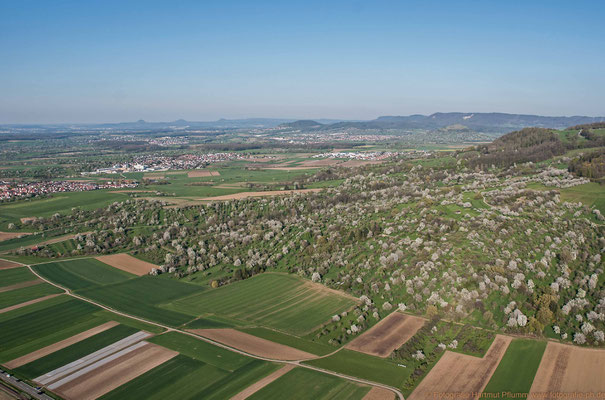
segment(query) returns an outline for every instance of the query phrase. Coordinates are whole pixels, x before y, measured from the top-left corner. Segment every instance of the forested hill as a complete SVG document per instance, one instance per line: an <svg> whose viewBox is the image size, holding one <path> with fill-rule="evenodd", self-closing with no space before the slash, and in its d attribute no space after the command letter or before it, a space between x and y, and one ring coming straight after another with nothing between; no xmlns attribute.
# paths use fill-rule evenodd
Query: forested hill
<svg viewBox="0 0 605 400"><path fill-rule="evenodd" d="M487 145L477 146L474 150L466 152L470 165L475 167L488 168L492 166L508 166L516 163L537 162L548 160L556 156L570 155L568 164L569 169L583 176L595 179L603 178L605 169L603 163L605 152L605 123L600 122L591 124L576 125L562 130L557 130L541 128L526 128L506 134ZM583 148L587 151L572 152Z"/></svg>
<svg viewBox="0 0 605 400"><path fill-rule="evenodd" d="M605 117L592 117L582 116L558 117L518 114L494 113L469 113L450 112L446 113L436 113L429 115L389 116L383 116L374 120L357 122L342 122L324 125L320 128L325 130L346 128L369 129L439 129L451 126L462 126L476 131L504 133L516 129L521 129L527 127L536 127L562 129L568 126L583 124L588 124L605 121Z"/></svg>

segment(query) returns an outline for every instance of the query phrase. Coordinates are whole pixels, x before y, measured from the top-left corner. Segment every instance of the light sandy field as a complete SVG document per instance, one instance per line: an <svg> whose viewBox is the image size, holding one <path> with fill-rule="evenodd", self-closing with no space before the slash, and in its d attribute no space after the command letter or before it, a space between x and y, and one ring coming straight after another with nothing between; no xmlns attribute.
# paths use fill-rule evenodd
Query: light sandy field
<svg viewBox="0 0 605 400"><path fill-rule="evenodd" d="M102 262L111 266L130 273L140 276L148 274L152 268L158 268L158 266L154 264L133 257L128 254L124 253L117 254L104 256L95 257L96 259Z"/></svg>
<svg viewBox="0 0 605 400"><path fill-rule="evenodd" d="M380 357L387 357L396 349L409 340L425 323L425 319L418 317L403 314L398 312L392 313L370 329L349 343L346 348L368 354Z"/></svg>
<svg viewBox="0 0 605 400"><path fill-rule="evenodd" d="M143 346L79 376L75 379L53 390L66 399L74 399L82 400L95 399L122 385L178 355L178 352L172 351L160 346L149 343L145 343Z"/></svg>
<svg viewBox="0 0 605 400"><path fill-rule="evenodd" d="M318 188L313 189L286 190L267 191L249 192L244 192L227 195L223 195L219 196L203 198L199 200L210 201L215 201L241 199L249 197L255 197L272 196L299 193L319 192L323 189Z"/></svg>
<svg viewBox="0 0 605 400"><path fill-rule="evenodd" d="M539 399L554 399L559 397L545 395L546 392L564 392L568 393L579 392L605 392L605 350L583 348L551 342L547 346L532 385L530 393L536 396L540 392Z"/></svg>
<svg viewBox="0 0 605 400"><path fill-rule="evenodd" d="M418 400L435 399L435 393L453 396L457 393L481 393L489 381L497 366L501 360L512 338L507 336L497 335L485 356L481 358L447 351L407 399L410 400ZM470 400L470 396L465 398Z"/></svg>
<svg viewBox="0 0 605 400"><path fill-rule="evenodd" d="M189 171L188 173L188 177L190 178L205 177L216 176L220 176L220 174L218 171L200 170L195 170L193 171Z"/></svg>
<svg viewBox="0 0 605 400"><path fill-rule="evenodd" d="M16 359L12 360L5 364L9 369L14 369L52 353L88 338L118 325L118 322L110 321L105 323L53 344L25 355Z"/></svg>
<svg viewBox="0 0 605 400"><path fill-rule="evenodd" d="M21 223L26 223L26 222L35 220L37 218L35 217L24 217L20 218L20 220Z"/></svg>
<svg viewBox="0 0 605 400"><path fill-rule="evenodd" d="M21 264L14 262L6 260L0 259L0 270L4 269L8 269L17 267L21 266Z"/></svg>
<svg viewBox="0 0 605 400"><path fill-rule="evenodd" d="M11 239L23 236L29 235L32 233L22 232L0 232L0 242L2 241Z"/></svg>
<svg viewBox="0 0 605 400"><path fill-rule="evenodd" d="M35 299L18 304L1 309L0 310L0 314L20 308L33 304L43 301L47 300L60 295L61 294L53 294Z"/></svg>
<svg viewBox="0 0 605 400"><path fill-rule="evenodd" d="M296 367L292 364L288 364L266 377L258 381L231 398L231 400L244 400L282 376L294 368Z"/></svg>
<svg viewBox="0 0 605 400"><path fill-rule="evenodd" d="M315 358L315 355L287 346L232 329L195 329L190 331L194 333L257 356L272 358L278 360L297 360Z"/></svg>
<svg viewBox="0 0 605 400"><path fill-rule="evenodd" d="M36 279L29 281L18 283L13 285L0 288L0 293L11 291L17 289L23 288L36 285L42 283L43 283L43 281L39 279L36 278Z"/></svg>
<svg viewBox="0 0 605 400"><path fill-rule="evenodd" d="M372 389L364 396L362 400L392 400L395 398L395 394L391 391L383 388L377 387L372 387Z"/></svg>

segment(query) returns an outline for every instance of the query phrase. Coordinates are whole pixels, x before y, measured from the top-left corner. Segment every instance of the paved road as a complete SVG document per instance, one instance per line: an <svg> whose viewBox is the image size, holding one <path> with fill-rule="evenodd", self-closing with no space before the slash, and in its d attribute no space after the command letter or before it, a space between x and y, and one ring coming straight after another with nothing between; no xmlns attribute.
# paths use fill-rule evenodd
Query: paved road
<svg viewBox="0 0 605 400"><path fill-rule="evenodd" d="M39 274L29 265L22 264L29 268L31 272L39 278L52 285L64 291L68 295L97 306L113 313L133 319L171 331L175 331L202 340L219 347L247 356L253 358L276 363L287 364L292 364L300 367L314 370L366 385L380 387L392 391L400 400L404 400L403 394L396 388L383 384L351 376L309 365L300 363L306 360L283 361L254 355L193 333L164 325L122 312L73 293L68 289L48 280Z"/></svg>
<svg viewBox="0 0 605 400"><path fill-rule="evenodd" d="M36 399L43 400L54 400L53 398L45 394L38 394L35 388L22 381L18 380L13 376L8 377L6 372L0 369L0 379L14 387L16 387Z"/></svg>

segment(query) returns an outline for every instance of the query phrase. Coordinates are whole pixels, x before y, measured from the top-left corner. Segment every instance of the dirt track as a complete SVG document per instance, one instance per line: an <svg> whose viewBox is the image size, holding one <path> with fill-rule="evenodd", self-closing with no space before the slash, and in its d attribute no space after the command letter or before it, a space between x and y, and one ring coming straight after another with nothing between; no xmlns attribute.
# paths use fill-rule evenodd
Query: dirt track
<svg viewBox="0 0 605 400"><path fill-rule="evenodd" d="M423 318L407 315L395 311L385 318L369 330L358 337L349 343L346 348L368 354L380 357L386 357L406 342L424 325L425 321Z"/></svg>
<svg viewBox="0 0 605 400"><path fill-rule="evenodd" d="M21 366L69 346L118 325L118 322L110 321L105 323L53 344L25 355L16 359L12 360L5 364L8 368L13 369Z"/></svg>
<svg viewBox="0 0 605 400"><path fill-rule="evenodd" d="M23 236L29 235L32 233L22 232L0 232L0 242L2 241L11 239Z"/></svg>
<svg viewBox="0 0 605 400"><path fill-rule="evenodd" d="M35 278L34 280L18 283L10 286L2 287L0 287L0 293L6 292L18 289L32 286L43 283L43 281L39 279Z"/></svg>
<svg viewBox="0 0 605 400"><path fill-rule="evenodd" d="M152 268L158 268L158 266L154 264L141 260L124 253L95 257L98 260L106 264L119 269L139 276L146 275L150 272Z"/></svg>
<svg viewBox="0 0 605 400"><path fill-rule="evenodd" d="M531 388L530 393L557 392L605 392L605 350L583 348L551 342L549 342L545 351ZM548 400L556 397L540 397L540 399Z"/></svg>
<svg viewBox="0 0 605 400"><path fill-rule="evenodd" d="M512 338L507 336L497 335L485 356L481 358L447 351L421 382L408 398L408 400L421 400L434 399L435 392L446 393L481 393L485 387L503 356Z"/></svg>
<svg viewBox="0 0 605 400"><path fill-rule="evenodd" d="M178 355L178 352L172 351L160 346L149 343L144 346L112 361L79 377L54 390L67 399L75 399L80 400L95 399L122 385Z"/></svg>
<svg viewBox="0 0 605 400"><path fill-rule="evenodd" d="M52 294L46 296L31 300L11 306L1 309L0 310L0 314L17 309L33 304L47 300L60 295L61 294Z"/></svg>
<svg viewBox="0 0 605 400"><path fill-rule="evenodd" d="M247 353L277 360L296 360L316 358L315 355L287 346L232 329L196 329L190 331L194 333L211 339L243 351Z"/></svg>
<svg viewBox="0 0 605 400"><path fill-rule="evenodd" d="M249 197L257 197L272 196L299 193L318 192L322 190L318 188L316 189L310 189L288 190L263 191L253 192L244 192L227 195L223 195L219 196L203 198L199 200L210 201L215 201L228 200L241 199Z"/></svg>
<svg viewBox="0 0 605 400"><path fill-rule="evenodd" d="M296 366L290 364L284 366L278 370L266 377L256 382L239 393L231 398L230 400L244 400L271 383L287 373L292 370Z"/></svg>

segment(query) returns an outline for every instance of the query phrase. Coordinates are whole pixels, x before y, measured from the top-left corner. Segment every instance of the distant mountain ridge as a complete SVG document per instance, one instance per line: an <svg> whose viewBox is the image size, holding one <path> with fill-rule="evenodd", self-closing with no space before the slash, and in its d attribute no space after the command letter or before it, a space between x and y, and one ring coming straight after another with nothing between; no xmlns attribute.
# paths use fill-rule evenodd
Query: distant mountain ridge
<svg viewBox="0 0 605 400"><path fill-rule="evenodd" d="M20 129L42 129L58 131L76 131L84 129L102 130L149 131L199 129L254 129L273 128L307 130L333 130L351 128L363 130L382 130L391 129L410 130L414 129L437 130L454 126L458 129L468 129L484 132L504 133L528 127L537 127L561 129L572 126L605 122L605 117L571 116L544 116L523 114L487 113L438 112L428 115L415 114L406 116L381 116L373 120L364 121L356 120L320 119L313 120L305 119L301 120L282 118L263 118L221 119L214 121L189 121L181 119L167 122L150 122L143 120L131 122L80 124L0 124L0 127L6 127Z"/></svg>
<svg viewBox="0 0 605 400"><path fill-rule="evenodd" d="M605 121L605 117L593 117L581 116L559 117L517 114L495 113L463 113L457 112L443 113L439 112L427 116L418 114L407 116L382 116L370 121L354 122L342 122L323 126L322 129L339 129L346 128L369 129L439 129L454 125L465 127L475 130L490 132L501 132L528 127L539 127L561 129L575 125L588 124Z"/></svg>

